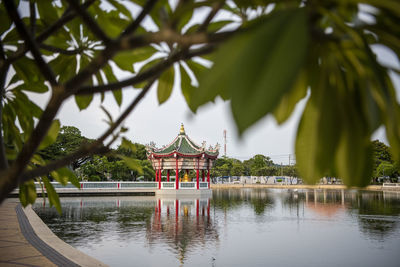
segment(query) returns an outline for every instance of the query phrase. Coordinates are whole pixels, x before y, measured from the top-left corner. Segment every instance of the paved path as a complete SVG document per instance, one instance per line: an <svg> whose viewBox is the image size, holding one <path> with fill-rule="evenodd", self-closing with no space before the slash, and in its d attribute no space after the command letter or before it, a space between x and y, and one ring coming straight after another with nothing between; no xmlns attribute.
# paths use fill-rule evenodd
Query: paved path
<svg viewBox="0 0 400 267"><path fill-rule="evenodd" d="M95 267L107 267L107 265L87 255L64 242L55 235L51 231L30 207L23 209L17 198L4 200L0 207L0 266L45 266L43 267L51 266L74 267L82 266Z"/></svg>
<svg viewBox="0 0 400 267"><path fill-rule="evenodd" d="M16 211L16 207L20 204L18 199L6 199L0 207L0 266L4 267L13 266L57 266L49 260L26 240L21 230Z"/></svg>

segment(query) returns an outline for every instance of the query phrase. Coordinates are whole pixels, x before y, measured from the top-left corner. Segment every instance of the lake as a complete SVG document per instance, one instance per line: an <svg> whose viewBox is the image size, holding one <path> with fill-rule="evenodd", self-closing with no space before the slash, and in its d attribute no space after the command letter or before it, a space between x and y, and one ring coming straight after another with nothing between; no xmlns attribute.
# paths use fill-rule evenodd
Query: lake
<svg viewBox="0 0 400 267"><path fill-rule="evenodd" d="M57 236L74 247L112 266L363 266L400 266L400 192L388 192L345 190L306 190L258 189L245 188L241 189L214 189L211 198L200 198L116 197L85 197L61 198L63 214L59 216L56 211L38 200L33 209Z"/></svg>

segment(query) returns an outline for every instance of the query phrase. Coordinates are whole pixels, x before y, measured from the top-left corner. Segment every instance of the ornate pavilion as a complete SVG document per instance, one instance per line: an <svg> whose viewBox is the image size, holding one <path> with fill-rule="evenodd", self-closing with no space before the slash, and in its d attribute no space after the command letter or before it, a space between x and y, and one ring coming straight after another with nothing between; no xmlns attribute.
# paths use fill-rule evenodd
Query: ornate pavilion
<svg viewBox="0 0 400 267"><path fill-rule="evenodd" d="M151 162L153 167L156 172L156 180L159 189L210 189L210 169L212 168L214 161L217 157L219 152L219 145L206 149L206 144L204 141L201 146L194 143L186 134L183 124L182 124L178 135L170 144L159 149L157 149L153 143L147 146L147 154L148 158ZM191 170L195 170L196 174L196 181L192 182L189 178L188 173ZM170 174L171 170L175 171L175 180L171 182ZM162 182L162 177L166 170L167 180L166 182ZM183 171L183 177L180 175Z"/></svg>

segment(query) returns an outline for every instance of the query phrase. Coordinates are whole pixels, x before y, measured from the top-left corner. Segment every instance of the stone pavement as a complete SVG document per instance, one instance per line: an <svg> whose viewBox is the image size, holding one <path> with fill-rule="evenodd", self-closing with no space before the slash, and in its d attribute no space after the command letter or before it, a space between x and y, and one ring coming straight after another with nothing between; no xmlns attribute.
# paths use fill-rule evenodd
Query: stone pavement
<svg viewBox="0 0 400 267"><path fill-rule="evenodd" d="M21 230L17 215L16 208L19 203L18 197L14 199L7 199L0 205L0 266L4 267L13 266L57 266L53 263L26 240Z"/></svg>

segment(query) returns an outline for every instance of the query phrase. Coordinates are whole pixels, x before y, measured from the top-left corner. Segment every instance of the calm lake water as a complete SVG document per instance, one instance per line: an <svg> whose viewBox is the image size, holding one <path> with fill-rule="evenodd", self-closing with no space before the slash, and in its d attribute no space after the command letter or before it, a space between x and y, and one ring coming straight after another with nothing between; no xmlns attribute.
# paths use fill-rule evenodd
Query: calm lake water
<svg viewBox="0 0 400 267"><path fill-rule="evenodd" d="M339 190L297 190L257 189L226 189L213 191L213 198L183 198L177 199L149 197L86 197L62 198L63 215L59 216L55 210L39 203L34 206L35 211L57 236L78 249L112 266L363 266L400 266L400 193L390 192L357 191Z"/></svg>

